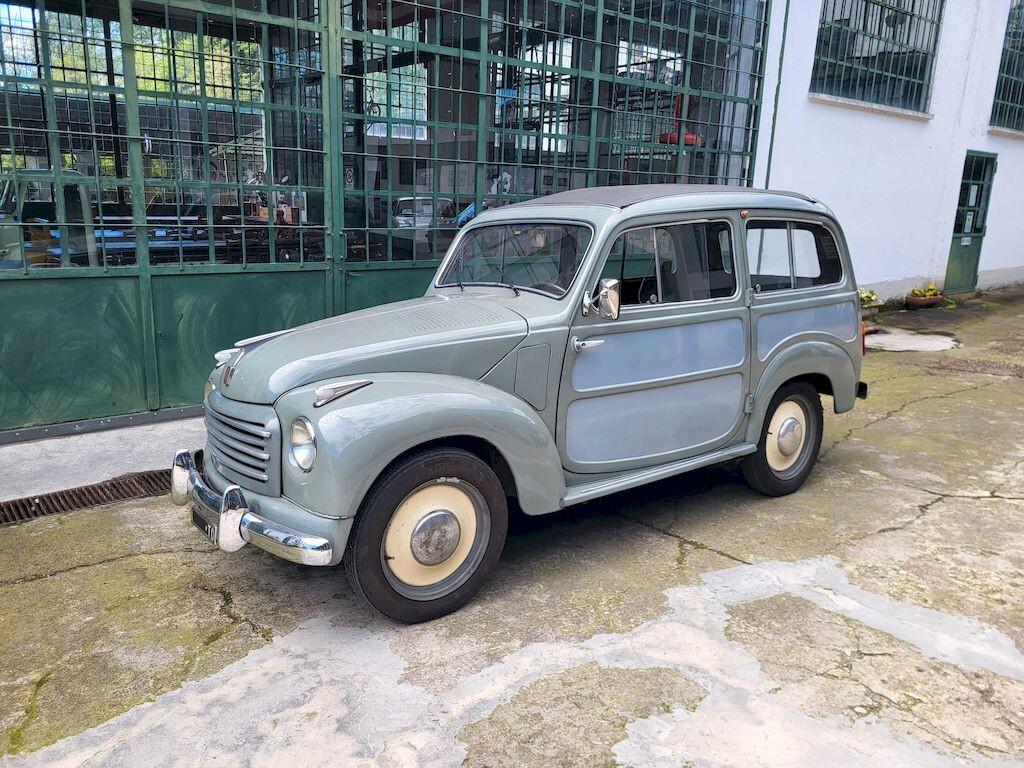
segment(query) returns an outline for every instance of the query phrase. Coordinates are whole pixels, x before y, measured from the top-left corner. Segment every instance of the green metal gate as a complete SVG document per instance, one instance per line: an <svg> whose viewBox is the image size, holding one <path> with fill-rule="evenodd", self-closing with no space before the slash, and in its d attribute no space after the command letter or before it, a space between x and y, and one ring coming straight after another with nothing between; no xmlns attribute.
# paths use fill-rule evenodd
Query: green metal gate
<svg viewBox="0 0 1024 768"><path fill-rule="evenodd" d="M986 231L987 213L997 161L994 154L970 151L967 155L964 167L952 240L944 285L946 294L971 291L976 288L982 244Z"/></svg>
<svg viewBox="0 0 1024 768"><path fill-rule="evenodd" d="M747 184L752 175L766 33L764 0L582 0L176 0L172 2L28 0L0 5L0 430L198 403L213 352L244 337L420 294L462 220L485 208L580 186L669 181Z"/></svg>

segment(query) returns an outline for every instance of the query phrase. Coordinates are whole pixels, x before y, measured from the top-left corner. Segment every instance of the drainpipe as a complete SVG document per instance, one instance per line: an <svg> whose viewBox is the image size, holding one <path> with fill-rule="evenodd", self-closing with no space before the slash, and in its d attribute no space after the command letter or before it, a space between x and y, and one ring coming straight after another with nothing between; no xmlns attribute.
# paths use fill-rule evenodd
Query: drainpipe
<svg viewBox="0 0 1024 768"><path fill-rule="evenodd" d="M770 188L770 179L775 138L782 77L790 8L790 0L786 0L784 13L783 28L780 46L777 80L774 98L773 111L769 145L766 167L765 188Z"/></svg>

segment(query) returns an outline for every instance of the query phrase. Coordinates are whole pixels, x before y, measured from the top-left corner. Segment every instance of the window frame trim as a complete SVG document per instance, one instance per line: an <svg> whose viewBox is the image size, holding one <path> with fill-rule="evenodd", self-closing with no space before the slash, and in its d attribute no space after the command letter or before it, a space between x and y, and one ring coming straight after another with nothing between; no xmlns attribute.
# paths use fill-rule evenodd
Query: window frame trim
<svg viewBox="0 0 1024 768"><path fill-rule="evenodd" d="M768 298L780 295L784 296L793 294L804 295L833 290L847 285L849 281L849 272L844 261L843 250L836 232L826 225L826 221L832 221L826 217L822 219L806 218L799 216L794 217L780 216L757 216L752 213L744 223L744 233L747 233L751 224L761 221L781 221L786 222L787 240L789 245L790 278L792 283L795 277L794 272L794 254L792 242L792 228L790 224L794 222L822 226L832 237L840 256L840 263L842 275L839 281L826 284L800 288L794 287L779 290L758 292L754 289L749 262L749 257L746 253L747 241L744 237L744 250L746 258L746 275L754 302L760 298Z"/></svg>
<svg viewBox="0 0 1024 768"><path fill-rule="evenodd" d="M719 217L705 217L693 219L678 220L673 218L668 221L627 226L614 232L608 239L607 247L603 249L596 271L595 282L592 288L596 289L612 249L617 240L628 232L643 229L649 229L662 226L724 222L729 226L734 264L733 275L735 289L731 296L687 301L668 302L653 304L640 304L620 305L620 316L627 313L631 314L675 307L689 307L719 304L736 301L742 294L743 286L736 265L735 255L736 251L736 231L735 222L727 214ZM735 214L739 209L728 211ZM658 281L660 294L660 275Z"/></svg>

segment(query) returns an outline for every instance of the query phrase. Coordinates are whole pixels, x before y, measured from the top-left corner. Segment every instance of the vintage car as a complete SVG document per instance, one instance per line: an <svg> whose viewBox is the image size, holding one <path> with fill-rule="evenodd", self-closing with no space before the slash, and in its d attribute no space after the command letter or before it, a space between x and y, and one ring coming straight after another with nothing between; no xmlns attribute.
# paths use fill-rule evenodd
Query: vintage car
<svg viewBox="0 0 1024 768"><path fill-rule="evenodd" d="M324 566L344 562L355 591L385 615L407 622L430 620L465 605L494 568L505 541L510 508L535 516L719 462L739 460L749 485L768 496L798 490L814 466L822 437L822 394L837 412L849 411L868 389L859 379L863 338L856 286L843 232L827 206L803 195L725 187L639 185L569 191L484 212L459 232L424 297L352 313L243 341L222 353L205 389L207 449L177 452L172 471L173 500L191 506L194 525L223 550L234 551L249 543L293 562Z"/></svg>

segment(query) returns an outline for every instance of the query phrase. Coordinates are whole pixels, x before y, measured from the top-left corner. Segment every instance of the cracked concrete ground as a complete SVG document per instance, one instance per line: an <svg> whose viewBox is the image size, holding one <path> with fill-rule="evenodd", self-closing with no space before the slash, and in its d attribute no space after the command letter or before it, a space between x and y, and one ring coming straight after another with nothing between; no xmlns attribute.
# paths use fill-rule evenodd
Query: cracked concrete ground
<svg viewBox="0 0 1024 768"><path fill-rule="evenodd" d="M1005 292L962 304L957 310L883 316L890 326L953 333L962 345L944 352L870 353L863 373L873 393L850 414L828 416L820 464L802 491L781 499L762 498L744 487L735 466L718 467L592 503L549 518L518 521L494 579L468 608L439 621L408 628L377 618L355 601L339 569L304 569L248 548L229 556L207 546L166 497L113 505L0 529L0 766L77 765L632 766L1023 766L1024 743L1024 293Z"/></svg>

